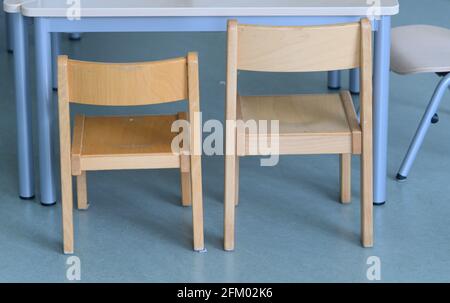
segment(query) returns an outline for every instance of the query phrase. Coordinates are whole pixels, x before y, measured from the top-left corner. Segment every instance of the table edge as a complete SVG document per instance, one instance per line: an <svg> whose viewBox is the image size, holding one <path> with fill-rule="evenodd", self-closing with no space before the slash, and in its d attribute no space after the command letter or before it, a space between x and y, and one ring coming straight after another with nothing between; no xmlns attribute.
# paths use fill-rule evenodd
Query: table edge
<svg viewBox="0 0 450 303"><path fill-rule="evenodd" d="M368 8L364 7L345 8L339 7L323 7L319 8L315 7L294 9L290 7L269 7L259 8L250 7L246 8L239 8L239 12L236 14L236 8L162 8L140 9L132 8L128 9L124 8L112 9L114 8L104 9L89 9L82 11L82 17L227 17L231 16L240 17L260 16L258 17L270 16L363 16L367 14ZM31 17L66 17L66 9L53 9L27 8L25 3L19 7L21 12L24 16ZM379 14L382 16L391 16L399 14L399 4L393 6L388 6L380 8Z"/></svg>

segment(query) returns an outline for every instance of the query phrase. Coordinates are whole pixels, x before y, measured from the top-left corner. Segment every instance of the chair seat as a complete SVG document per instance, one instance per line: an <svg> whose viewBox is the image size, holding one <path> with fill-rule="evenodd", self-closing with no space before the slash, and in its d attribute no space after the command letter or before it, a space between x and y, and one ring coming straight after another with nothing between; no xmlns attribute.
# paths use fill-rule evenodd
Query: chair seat
<svg viewBox="0 0 450 303"><path fill-rule="evenodd" d="M410 25L394 28L392 32L391 63L391 70L400 74L425 73L431 72L433 73L450 72L450 29L427 25Z"/></svg>
<svg viewBox="0 0 450 303"><path fill-rule="evenodd" d="M109 169L130 169L179 167L179 155L172 153L171 144L177 133L171 132L172 123L178 119L179 115L162 115L157 116L113 117L95 117L77 116L75 120L72 149L73 167L83 171Z"/></svg>
<svg viewBox="0 0 450 303"><path fill-rule="evenodd" d="M238 96L238 119L247 123L252 120L258 121L263 120L279 120L279 132L280 154L301 154L348 153L361 154L361 131L353 105L351 95L347 90L338 94L295 95L275 96ZM264 133L264 129L253 130L238 128L238 142L237 150L239 155L250 155L257 154L249 147L258 143L258 139L270 140L270 125L268 131ZM243 137L243 141L239 140Z"/></svg>

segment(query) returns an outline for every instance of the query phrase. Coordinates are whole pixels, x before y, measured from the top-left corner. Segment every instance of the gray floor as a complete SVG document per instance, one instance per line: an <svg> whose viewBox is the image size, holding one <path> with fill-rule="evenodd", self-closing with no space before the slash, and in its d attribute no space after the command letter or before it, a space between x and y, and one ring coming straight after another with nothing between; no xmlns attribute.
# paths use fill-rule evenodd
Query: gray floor
<svg viewBox="0 0 450 303"><path fill-rule="evenodd" d="M256 157L241 160L241 203L237 211L237 240L235 253L222 251L223 206L223 157L205 157L203 161L206 253L200 254L191 251L191 209L180 207L179 176L176 170L106 172L90 174L88 183L91 208L87 211L75 211L76 255L81 259L81 279L85 282L139 281L158 282L315 282L366 282L367 258L374 255L381 259L382 281L450 281L450 237L449 233L450 199L448 193L450 166L450 143L448 131L450 127L450 97L446 96L440 111L441 122L431 128L407 183L399 184L393 178L425 107L438 80L435 75L392 76L390 127L388 199L386 206L375 207L375 248L363 249L359 242L359 160L354 157L353 176L353 203L345 207L338 202L338 156L284 157L276 168L261 168ZM12 76L12 55L0 51L0 139L0 281L66 282L66 258L61 251L60 204L45 209L37 201L22 201L17 196L15 121ZM206 118L222 119L224 106L225 38L224 33L154 34L86 34L81 42L64 41L63 49L73 57L81 59L113 61L151 60L181 55L192 49L200 52L202 107ZM242 75L242 91L246 93L262 93L324 91L326 76L322 74L275 75ZM427 23L450 27L448 15L450 4L448 0L401 0L401 14L393 19L393 24ZM130 112L159 112L174 110L177 106L135 109ZM0 50L5 49L3 29L0 38ZM76 111L94 112L89 108L76 107ZM120 113L115 108L102 113Z"/></svg>

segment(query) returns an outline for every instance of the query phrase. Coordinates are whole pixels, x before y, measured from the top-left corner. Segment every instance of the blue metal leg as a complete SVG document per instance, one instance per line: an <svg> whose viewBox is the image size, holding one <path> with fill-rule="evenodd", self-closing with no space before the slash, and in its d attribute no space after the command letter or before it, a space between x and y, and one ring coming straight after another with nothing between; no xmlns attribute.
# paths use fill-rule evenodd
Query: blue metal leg
<svg viewBox="0 0 450 303"><path fill-rule="evenodd" d="M52 42L51 40L52 50L52 86L55 91L58 87L58 83L57 78L58 80L57 71L57 59L60 53L60 38L61 34L59 33L53 33L51 34Z"/></svg>
<svg viewBox="0 0 450 303"><path fill-rule="evenodd" d="M29 94L28 79L29 74L28 55L28 40L26 20L20 13L8 14L12 22L11 27L13 39L13 47L15 51L14 57L15 81L15 95L16 101L18 158L19 180L19 194L22 199L30 199L34 198L34 170L32 144L32 115L31 111L32 107Z"/></svg>
<svg viewBox="0 0 450 303"><path fill-rule="evenodd" d="M73 41L76 41L81 40L81 33L70 33L69 35L69 39Z"/></svg>
<svg viewBox="0 0 450 303"><path fill-rule="evenodd" d="M373 110L374 144L374 204L379 205L386 203L387 163L388 124L389 92L390 60L391 18L388 16L383 16L378 22L378 28L375 33L374 62L374 88Z"/></svg>
<svg viewBox="0 0 450 303"><path fill-rule="evenodd" d="M353 94L359 94L360 90L360 68L350 69L350 73L349 77L350 81L349 88L350 86L350 92Z"/></svg>
<svg viewBox="0 0 450 303"><path fill-rule="evenodd" d="M422 144L426 134L432 122L432 118L436 113L437 111L443 96L446 91L450 86L450 74L442 79L440 83L436 89L432 98L421 121L405 157L398 172L397 177L398 181L404 181L407 177L413 164L419 150Z"/></svg>
<svg viewBox="0 0 450 303"><path fill-rule="evenodd" d="M12 31L13 29L13 18L10 13L5 13L6 25L6 47L8 52L12 53L13 51L13 44L14 44Z"/></svg>
<svg viewBox="0 0 450 303"><path fill-rule="evenodd" d="M329 71L328 74L328 88L331 89L340 89L341 85L341 71Z"/></svg>
<svg viewBox="0 0 450 303"><path fill-rule="evenodd" d="M48 30L47 20L43 18L35 18L36 59L37 98L38 118L39 152L40 176L41 202L44 205L51 205L56 203L56 199L55 180L53 162L53 152L52 131L54 128L54 119L53 110L55 107L52 101L52 73L51 36Z"/></svg>

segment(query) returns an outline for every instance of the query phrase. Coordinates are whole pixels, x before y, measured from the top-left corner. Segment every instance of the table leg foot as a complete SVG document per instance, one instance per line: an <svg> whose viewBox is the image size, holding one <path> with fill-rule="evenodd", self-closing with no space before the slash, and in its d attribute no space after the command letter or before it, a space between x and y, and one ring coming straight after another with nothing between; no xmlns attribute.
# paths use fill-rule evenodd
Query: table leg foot
<svg viewBox="0 0 450 303"><path fill-rule="evenodd" d="M42 202L40 202L42 206L48 207L56 205L57 202L56 201L52 203L45 203L41 201Z"/></svg>
<svg viewBox="0 0 450 303"><path fill-rule="evenodd" d="M18 197L22 200L34 200L35 198L34 194L33 196L29 197L20 196Z"/></svg>

